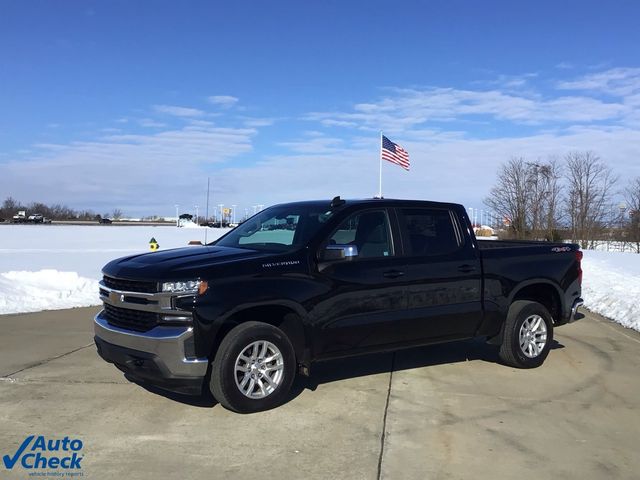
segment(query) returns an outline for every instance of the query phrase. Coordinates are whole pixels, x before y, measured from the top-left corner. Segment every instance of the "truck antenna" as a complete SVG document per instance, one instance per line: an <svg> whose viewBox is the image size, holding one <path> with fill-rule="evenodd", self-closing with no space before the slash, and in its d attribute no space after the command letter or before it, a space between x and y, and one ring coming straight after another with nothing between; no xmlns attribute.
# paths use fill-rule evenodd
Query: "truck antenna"
<svg viewBox="0 0 640 480"><path fill-rule="evenodd" d="M333 198L331 202L331 208L335 208L343 205L347 202L339 197L341 196L337 196Z"/></svg>

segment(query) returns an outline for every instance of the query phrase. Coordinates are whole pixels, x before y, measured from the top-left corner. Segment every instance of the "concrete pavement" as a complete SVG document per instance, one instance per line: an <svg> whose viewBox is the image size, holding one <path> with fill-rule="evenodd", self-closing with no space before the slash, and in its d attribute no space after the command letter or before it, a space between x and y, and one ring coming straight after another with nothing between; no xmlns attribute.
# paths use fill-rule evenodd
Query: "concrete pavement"
<svg viewBox="0 0 640 480"><path fill-rule="evenodd" d="M13 454L28 434L40 434L55 438L76 436L84 442L82 466L85 478L113 479L126 478L244 478L267 474L272 478L297 479L360 478L364 479L501 478L547 478L553 476L585 479L638 478L640 461L636 451L640 435L640 335L591 314L577 323L556 329L556 344L543 368L521 371L498 364L496 349L476 340L314 365L313 378L300 380L290 402L276 410L250 415L234 415L207 399L197 401L166 395L128 382L117 369L99 359L92 344L91 316L98 310L93 308L0 317L0 455ZM28 471L18 467L8 471L0 464L0 478L28 478Z"/></svg>

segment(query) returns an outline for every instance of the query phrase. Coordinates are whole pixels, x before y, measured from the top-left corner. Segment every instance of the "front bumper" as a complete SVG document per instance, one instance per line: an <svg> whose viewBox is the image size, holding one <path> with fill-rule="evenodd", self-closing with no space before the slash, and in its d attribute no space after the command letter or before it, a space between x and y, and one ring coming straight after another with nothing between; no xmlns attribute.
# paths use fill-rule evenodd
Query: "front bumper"
<svg viewBox="0 0 640 480"><path fill-rule="evenodd" d="M95 342L100 356L106 361L114 364L134 379L149 383L161 388L187 394L201 394L202 384L208 367L208 360L204 358L195 358L188 355L193 349L193 326L157 326L144 333L127 330L110 325L101 310L94 320Z"/></svg>

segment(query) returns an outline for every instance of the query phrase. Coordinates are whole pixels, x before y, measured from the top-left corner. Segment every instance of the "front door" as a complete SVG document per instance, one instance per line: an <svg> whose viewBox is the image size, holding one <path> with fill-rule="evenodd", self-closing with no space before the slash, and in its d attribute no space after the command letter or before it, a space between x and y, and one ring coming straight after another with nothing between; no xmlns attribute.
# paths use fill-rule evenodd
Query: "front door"
<svg viewBox="0 0 640 480"><path fill-rule="evenodd" d="M389 213L386 209L374 209L358 212L346 218L322 246L333 245L348 245L356 247L358 255L352 258L318 263L318 277L327 287L326 298L317 298L310 315L317 339L315 346L316 356L330 356L369 350L388 342L387 331L389 327L405 308L405 300L402 268L404 261L396 252Z"/></svg>

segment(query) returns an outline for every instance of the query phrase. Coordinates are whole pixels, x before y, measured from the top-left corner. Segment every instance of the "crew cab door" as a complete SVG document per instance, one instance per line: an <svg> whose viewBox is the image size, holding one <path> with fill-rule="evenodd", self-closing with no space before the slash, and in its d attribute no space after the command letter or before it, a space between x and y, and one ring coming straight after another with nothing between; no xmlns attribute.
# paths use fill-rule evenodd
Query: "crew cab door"
<svg viewBox="0 0 640 480"><path fill-rule="evenodd" d="M395 335L399 341L406 334L407 340L420 338L426 340L448 339L469 337L474 335L482 319L481 286L481 266L480 261L469 239L465 238L461 222L454 211L444 208L397 208L397 212L404 247L406 263L404 267L406 285L408 322L403 322L401 329Z"/></svg>
<svg viewBox="0 0 640 480"><path fill-rule="evenodd" d="M392 220L391 213L387 208L374 208L356 212L346 218L329 236L321 246L320 257L327 246L351 245L357 256L334 260L319 259L317 276L328 288L326 298L319 298L310 315L316 334L315 354L319 356L366 350L387 343L386 331L403 312L405 305L403 259L399 254L397 228Z"/></svg>

